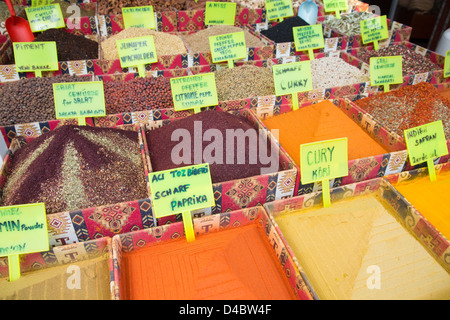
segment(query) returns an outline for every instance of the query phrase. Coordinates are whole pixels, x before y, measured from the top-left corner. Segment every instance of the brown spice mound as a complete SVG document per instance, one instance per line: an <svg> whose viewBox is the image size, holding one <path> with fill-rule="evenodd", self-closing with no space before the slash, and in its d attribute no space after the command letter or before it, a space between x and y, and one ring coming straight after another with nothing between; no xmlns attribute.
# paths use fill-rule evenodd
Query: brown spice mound
<svg viewBox="0 0 450 320"><path fill-rule="evenodd" d="M108 128L100 128L66 125L58 128L51 132L38 137L19 149L13 154L12 161L2 196L2 206L41 202L45 203L47 214L65 211L70 211L127 201L142 199L148 197L146 189L145 175L138 138L138 132Z"/></svg>
<svg viewBox="0 0 450 320"><path fill-rule="evenodd" d="M146 136L153 172L207 162L208 156L215 157L217 162L209 162L212 182L216 183L249 177L261 174L261 169L270 167L265 161L261 161L259 154L259 149L266 141L258 136L258 130L244 117L221 111L204 111L176 121L156 129L146 131ZM243 130L239 138L250 128L257 137L251 143L249 138L245 138L244 145L238 143L237 139L233 140L227 139L227 130L239 130ZM177 157L183 157L184 153L180 149L181 144L185 145L190 146L190 151L186 151L186 158L190 160L185 163L177 164L172 157L172 149ZM271 154L270 144L267 140L267 152L261 151L265 155L270 156L271 163L280 163L277 154ZM215 129L216 133L220 132L223 139L218 139L215 133L212 138L205 138L205 132L210 129ZM185 129L186 134L181 137L174 135L172 140L172 134L178 129ZM227 153L231 153L231 148L226 147L232 143L234 157L233 161L227 161ZM201 141L201 157L194 145L197 141ZM256 155L256 163L252 162L249 155ZM244 163L239 163L237 159L245 155ZM222 144L222 150L214 147ZM201 129L195 129L201 125ZM237 137L238 132L234 131ZM197 161L200 156L200 161Z"/></svg>

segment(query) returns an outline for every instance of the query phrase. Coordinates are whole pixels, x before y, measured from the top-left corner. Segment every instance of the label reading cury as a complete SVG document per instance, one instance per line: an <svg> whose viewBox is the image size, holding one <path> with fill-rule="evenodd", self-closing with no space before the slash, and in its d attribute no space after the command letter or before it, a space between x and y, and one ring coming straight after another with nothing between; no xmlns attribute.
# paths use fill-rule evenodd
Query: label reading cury
<svg viewBox="0 0 450 320"><path fill-rule="evenodd" d="M313 90L312 82L311 65L311 61L302 61L298 62L285 64L273 65L272 68L274 80L275 90L276 95L278 96L301 92Z"/></svg>
<svg viewBox="0 0 450 320"><path fill-rule="evenodd" d="M230 61L247 57L247 50L245 40L244 32L238 32L234 33L226 34L214 36L209 37L210 48L212 57L214 63L217 63L225 61Z"/></svg>
<svg viewBox="0 0 450 320"><path fill-rule="evenodd" d="M106 115L103 85L103 81L95 81L91 82L53 83L53 93L54 95L56 119L73 118L97 117Z"/></svg>
<svg viewBox="0 0 450 320"><path fill-rule="evenodd" d="M152 4L148 6L132 7L126 7L122 8L122 14L125 28L140 28L155 29L156 25L155 24L155 17L153 8Z"/></svg>
<svg viewBox="0 0 450 320"><path fill-rule="evenodd" d="M17 42L13 43L13 48L16 67L18 72L54 71L59 69L56 42L52 41L44 42Z"/></svg>
<svg viewBox="0 0 450 320"><path fill-rule="evenodd" d="M397 56L375 57L370 58L370 81L372 86L388 85L401 83L403 82L402 61L402 56L401 55Z"/></svg>
<svg viewBox="0 0 450 320"><path fill-rule="evenodd" d="M293 8L292 1L286 0L265 0L265 4L267 15L267 20L273 20L280 19L293 16L294 14Z"/></svg>
<svg viewBox="0 0 450 320"><path fill-rule="evenodd" d="M37 32L46 30L54 28L64 28L66 27L60 5L59 3L47 5L34 7L26 7L25 9L28 21L30 25L32 32Z"/></svg>
<svg viewBox="0 0 450 320"><path fill-rule="evenodd" d="M207 1L205 8L205 25L235 25L236 9L237 3L233 2L211 2Z"/></svg>
<svg viewBox="0 0 450 320"><path fill-rule="evenodd" d="M360 22L361 32L361 36L363 44L365 44L389 38L389 33L387 25L387 16L380 16L382 17L377 17L370 19L364 20Z"/></svg>

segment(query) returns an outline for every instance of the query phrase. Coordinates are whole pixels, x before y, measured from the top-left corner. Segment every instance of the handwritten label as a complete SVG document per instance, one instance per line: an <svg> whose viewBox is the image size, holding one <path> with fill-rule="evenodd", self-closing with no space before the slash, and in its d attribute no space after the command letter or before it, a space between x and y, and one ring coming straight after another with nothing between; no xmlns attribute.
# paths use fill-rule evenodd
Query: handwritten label
<svg viewBox="0 0 450 320"><path fill-rule="evenodd" d="M325 12L348 11L348 5L347 0L323 0L324 8Z"/></svg>
<svg viewBox="0 0 450 320"><path fill-rule="evenodd" d="M91 117L106 116L103 85L103 81L94 81L92 82L53 83L53 90L55 105L56 119L70 118Z"/></svg>
<svg viewBox="0 0 450 320"><path fill-rule="evenodd" d="M235 25L236 9L236 2L211 2L207 1L205 8L205 25Z"/></svg>
<svg viewBox="0 0 450 320"><path fill-rule="evenodd" d="M443 74L444 72L444 77L446 78L450 77L450 50L446 52L445 56L444 69Z"/></svg>
<svg viewBox="0 0 450 320"><path fill-rule="evenodd" d="M13 43L13 48L16 67L19 72L54 71L59 69L56 42L52 41L44 42L17 42Z"/></svg>
<svg viewBox="0 0 450 320"><path fill-rule="evenodd" d="M389 38L389 33L387 25L387 16L382 16L380 17L376 17L371 19L360 21L361 32L361 36L363 44L365 44Z"/></svg>
<svg viewBox="0 0 450 320"><path fill-rule="evenodd" d="M35 204L30 204L4 207L0 207L0 256L5 256L21 254L25 254L49 250L46 213L44 203L37 203Z"/></svg>
<svg viewBox="0 0 450 320"><path fill-rule="evenodd" d="M210 48L213 61L215 63L226 61L230 61L247 57L247 52L245 40L244 32L236 32L238 33L233 33L214 36L209 37Z"/></svg>
<svg viewBox="0 0 450 320"><path fill-rule="evenodd" d="M28 21L30 25L32 32L37 32L55 28L63 28L66 26L64 20L64 19L59 2L55 4L52 4L43 6L31 7L26 7L25 9Z"/></svg>
<svg viewBox="0 0 450 320"><path fill-rule="evenodd" d="M148 64L152 63L157 62L157 58L153 35L141 37L119 40L116 41L117 49L119 54L120 62L122 68L131 67Z"/></svg>
<svg viewBox="0 0 450 320"><path fill-rule="evenodd" d="M210 207L215 205L212 185L209 164L201 164L174 169L149 173L149 184L152 197L152 204L154 209L154 213L156 218L173 215L178 213Z"/></svg>
<svg viewBox="0 0 450 320"><path fill-rule="evenodd" d="M312 82L311 67L311 61L302 61L300 62L290 63L286 64L274 65L272 67L275 88L275 92L277 96L313 90Z"/></svg>
<svg viewBox="0 0 450 320"><path fill-rule="evenodd" d="M321 24L315 24L317 25L302 26L293 28L294 40L296 51L302 51L312 49L317 49L324 48L325 44L323 33L323 28Z"/></svg>
<svg viewBox="0 0 450 320"><path fill-rule="evenodd" d="M339 139L329 140L305 144L300 145L301 161L301 180L302 184L310 183L332 179L349 175L348 174L348 153L347 138L343 138Z"/></svg>
<svg viewBox="0 0 450 320"><path fill-rule="evenodd" d="M370 77L371 85L374 86L386 85L402 83L403 82L402 61L402 57L400 54L399 56L381 57L374 57L370 58Z"/></svg>
<svg viewBox="0 0 450 320"><path fill-rule="evenodd" d="M131 7L122 8L122 14L125 28L140 28L155 29L156 26L155 21L155 17L154 13L153 6L149 6Z"/></svg>
<svg viewBox="0 0 450 320"><path fill-rule="evenodd" d="M218 100L217 91L214 73L206 73L192 76L171 78L170 81L175 111L178 111L190 109L200 109L201 107L214 106L218 104Z"/></svg>
<svg viewBox="0 0 450 320"><path fill-rule="evenodd" d="M266 12L268 21L269 20L273 20L280 19L293 16L294 14L292 3L292 1L286 0L265 0Z"/></svg>
<svg viewBox="0 0 450 320"><path fill-rule="evenodd" d="M32 0L31 2L31 6L33 7L47 5L51 4L52 0Z"/></svg>
<svg viewBox="0 0 450 320"><path fill-rule="evenodd" d="M448 150L442 121L441 120L408 129L403 131L411 165L416 165L448 154Z"/></svg>

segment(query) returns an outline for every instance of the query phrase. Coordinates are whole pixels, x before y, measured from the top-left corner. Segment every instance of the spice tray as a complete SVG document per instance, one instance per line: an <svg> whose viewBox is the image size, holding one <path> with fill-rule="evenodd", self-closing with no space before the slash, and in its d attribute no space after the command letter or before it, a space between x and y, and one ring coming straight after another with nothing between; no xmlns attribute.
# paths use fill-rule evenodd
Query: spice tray
<svg viewBox="0 0 450 320"><path fill-rule="evenodd" d="M212 64L211 52L193 52L185 42L187 53L163 56L159 56L156 63L145 65L146 71L155 70L184 68ZM175 35L188 35L204 29L203 21L204 11L180 11L163 13L169 16L182 16L178 19L184 20L184 14L192 14L196 17L202 17L200 26L186 28L175 23L172 27L165 27L164 23L169 23L164 20L163 27L160 27L158 19L158 31L165 32ZM105 40L118 33L124 29L122 15L113 16L108 14L104 16L98 16L100 37L100 42ZM255 60L271 58L273 54L273 50L272 41L260 35L255 33L242 23L236 23L236 26L248 31L263 42L266 46L256 47L247 47L248 57L242 60ZM96 68L96 75L107 74L137 72L136 68L121 68L119 60L106 60L101 53L101 59L97 63L100 69ZM159 12L154 14L160 16Z"/></svg>
<svg viewBox="0 0 450 320"><path fill-rule="evenodd" d="M265 204L265 209L273 219L276 228L280 230L281 238L297 266L301 266L319 300L379 299L447 299L450 292L449 261L450 245L422 215L411 210L406 199L383 177L330 189L331 206L327 208L323 207L321 191Z"/></svg>
<svg viewBox="0 0 450 320"><path fill-rule="evenodd" d="M63 245L92 240L102 237L111 237L117 234L152 227L156 225L156 221L153 216L151 204L151 200L147 197L142 199L134 199L121 203L107 204L97 207L85 208L78 210L47 214L49 241L51 247L55 247ZM14 139L11 144L4 159L0 173L0 188L3 190L8 179L8 173L15 152L37 137L25 137L21 136ZM147 151L147 145L143 143L141 129L139 125L118 126L119 129L131 130L135 130L139 132L140 141L139 142L144 170L145 179L147 180L148 170L146 159Z"/></svg>
<svg viewBox="0 0 450 320"><path fill-rule="evenodd" d="M213 300L217 299L250 300L300 299L305 300L314 299L314 293L308 285L308 281L300 268L295 265L284 244L280 239L279 231L261 206L255 207L194 219L193 224L196 239L191 242L186 242L182 221L145 230L118 235L112 238L113 258L113 282L111 288L114 299L119 300L136 299ZM145 268L138 268L139 260Z"/></svg>
<svg viewBox="0 0 450 320"><path fill-rule="evenodd" d="M317 22L323 24L323 33L325 38L343 38L347 46L341 50L349 50L355 48L364 47L368 46L363 44L361 39L361 35L349 36L341 31L326 25L325 20L325 16L319 17L318 18ZM391 42L409 41L412 31L412 27L408 26L392 20L387 19L387 25L389 32L389 38L383 41L379 41L380 47L381 47L387 43Z"/></svg>
<svg viewBox="0 0 450 320"><path fill-rule="evenodd" d="M213 183L213 191L215 199L215 206L209 208L193 211L193 216L198 217L251 207L274 200L293 196L294 194L297 171L293 162L280 146L277 142L251 110L244 109L229 112L246 118L270 144L273 151L278 151L279 157L278 171L271 173L264 173L250 177L217 183ZM181 118L172 118L164 120L150 121L143 127L151 134L151 130L171 123ZM173 221L180 221L182 215L177 215L158 219L157 225L161 225ZM153 172L151 158L147 147L146 154L147 166L150 172ZM144 144L148 144L144 135Z"/></svg>
<svg viewBox="0 0 450 320"><path fill-rule="evenodd" d="M6 43L5 43L0 52L2 59L0 67L0 82L12 81L27 77L34 77L34 72L19 72L16 68L15 64L11 64L13 60L13 49L11 41L8 39ZM59 71L44 71L42 75L49 76L62 74L81 75L99 73L101 69L97 66L96 59L91 59L87 60L67 61L59 61ZM99 42L98 37L98 28L97 19L94 15L93 17L86 17L74 18L74 22L70 19L64 19L66 24L65 30L70 33L77 35L83 35L92 40ZM67 27L71 22L74 26L74 28Z"/></svg>
<svg viewBox="0 0 450 320"><path fill-rule="evenodd" d="M48 251L28 254L20 256L21 277L13 282L8 281L8 257L0 257L0 299L15 300L40 300L44 299L53 300L112 300L110 285L113 279L109 273L113 270L112 261L112 255L111 238L100 238L94 240L52 248Z"/></svg>
<svg viewBox="0 0 450 320"><path fill-rule="evenodd" d="M419 54L433 63L437 65L441 69L433 71L429 71L424 73L413 72L410 74L403 74L404 83L408 84L413 84L425 81L434 84L438 84L446 82L450 82L450 78L443 78L443 70L445 59L442 55L436 53L411 42L407 41L400 41L398 42L391 42L389 46L399 45L404 46L414 52ZM373 45L369 45L364 48L355 48L347 50L349 54L356 57L360 54L362 50L373 50ZM398 84L396 85L392 85L390 88L395 89L405 84ZM380 48L380 50L384 48Z"/></svg>

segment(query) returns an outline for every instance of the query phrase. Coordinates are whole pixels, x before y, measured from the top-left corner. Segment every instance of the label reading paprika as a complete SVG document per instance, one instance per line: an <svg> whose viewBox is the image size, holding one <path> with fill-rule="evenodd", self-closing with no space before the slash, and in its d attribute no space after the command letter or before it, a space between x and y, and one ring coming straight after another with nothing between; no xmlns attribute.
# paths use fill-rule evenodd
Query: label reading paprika
<svg viewBox="0 0 450 320"><path fill-rule="evenodd" d="M265 4L267 17L267 20L275 20L293 16L294 14L293 8L292 1L286 0L265 0Z"/></svg>
<svg viewBox="0 0 450 320"><path fill-rule="evenodd" d="M34 7L26 7L25 10L30 27L32 32L36 32L43 31L50 29L64 28L66 27L60 5L59 3L47 5Z"/></svg>
<svg viewBox="0 0 450 320"><path fill-rule="evenodd" d="M54 41L47 41L43 42L13 42L13 49L16 67L18 72L32 72L51 71L55 71L59 69L56 42Z"/></svg>
<svg viewBox="0 0 450 320"><path fill-rule="evenodd" d="M237 3L233 2L211 2L207 1L205 8L205 25L235 25L236 9Z"/></svg>
<svg viewBox="0 0 450 320"><path fill-rule="evenodd" d="M216 63L227 61L231 61L239 59L247 58L247 51L244 32L235 32L237 33L232 33L214 36L209 37L210 48L213 62Z"/></svg>
<svg viewBox="0 0 450 320"><path fill-rule="evenodd" d="M140 28L155 29L156 25L155 24L155 18L153 6L149 5L150 6L130 7L126 7L122 8L122 13L125 30L127 28Z"/></svg>

